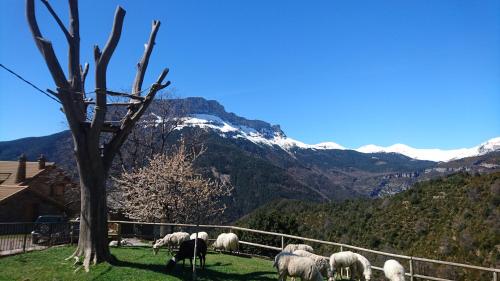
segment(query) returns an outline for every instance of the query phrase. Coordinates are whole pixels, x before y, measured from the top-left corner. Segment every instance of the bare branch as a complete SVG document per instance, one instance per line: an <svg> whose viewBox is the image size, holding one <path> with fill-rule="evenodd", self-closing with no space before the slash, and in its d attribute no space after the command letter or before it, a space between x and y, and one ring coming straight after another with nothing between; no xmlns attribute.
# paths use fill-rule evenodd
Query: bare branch
<svg viewBox="0 0 500 281"><path fill-rule="evenodd" d="M156 94L160 89L164 88L170 84L170 82L163 84L162 83L168 73L168 67L162 71L162 72L155 83L151 87L148 94L144 97L144 101L138 104L139 106L137 110L129 109L128 113L123 119L120 129L113 137L109 143L105 147L103 160L105 169L109 169L111 167L113 156L119 149L122 145L136 123L144 113L147 109L153 100Z"/></svg>
<svg viewBox="0 0 500 281"><path fill-rule="evenodd" d="M57 58L51 42L41 37L34 38L37 41L50 72L56 84L59 88L68 88L68 84L64 73L61 67Z"/></svg>
<svg viewBox="0 0 500 281"><path fill-rule="evenodd" d="M47 92L51 94L57 98L59 98L59 94L57 92L53 91L50 89L46 89Z"/></svg>
<svg viewBox="0 0 500 281"><path fill-rule="evenodd" d="M67 88L68 84L64 73L56 56L52 46L51 42L43 38L38 25L35 14L34 0L26 0L26 14L30 29L36 44L38 48L45 60L50 72L57 86L61 88Z"/></svg>
<svg viewBox="0 0 500 281"><path fill-rule="evenodd" d="M85 82L88 72L89 68L89 64L87 63L84 64L86 65L82 68L81 64L80 66L80 70L82 83L82 88L84 88Z"/></svg>
<svg viewBox="0 0 500 281"><path fill-rule="evenodd" d="M26 0L26 15L30 29L34 38L36 39L38 37L42 38L42 35L38 26L36 19L34 8L34 0ZM38 47L38 42L35 42L37 45Z"/></svg>
<svg viewBox="0 0 500 281"><path fill-rule="evenodd" d="M76 0L69 0L70 16L70 27L69 32L71 36L73 39L78 41L80 40L79 35L79 20L78 1Z"/></svg>
<svg viewBox="0 0 500 281"><path fill-rule="evenodd" d="M119 41L121 34L123 25L123 21L126 13L124 9L118 6L116 10L112 30L109 38L101 54L97 45L94 49L94 55L96 59L95 81L96 89L96 105L94 109L94 114L91 128L95 139L97 139L105 118L106 110L106 72L108 64L115 49Z"/></svg>
<svg viewBox="0 0 500 281"><path fill-rule="evenodd" d="M105 72L112 55L119 41L121 35L123 24L124 19L126 12L122 7L118 6L116 10L112 30L110 36L102 52L102 54L99 60L98 65L99 70L95 70L98 72L103 71Z"/></svg>
<svg viewBox="0 0 500 281"><path fill-rule="evenodd" d="M154 97L158 91L170 85L170 81L168 81L164 84L162 84L162 83L169 71L168 67L162 71L155 84L153 84L149 91L149 93L144 97L145 99L142 104L140 108L132 115L131 119L135 122L139 119L148 107L152 101L153 101Z"/></svg>
<svg viewBox="0 0 500 281"><path fill-rule="evenodd" d="M57 23L61 30L64 34L69 44L71 44L72 38L69 32L62 22L61 20L48 1L49 0L41 0L41 2L45 5L49 12L53 17Z"/></svg>
<svg viewBox="0 0 500 281"><path fill-rule="evenodd" d="M149 59L155 44L155 38L160 26L160 21L154 20L152 26L152 30L148 42L145 46L145 49L142 57L140 61L137 65L137 72L134 81L132 89L132 95L138 95L141 91L142 86L145 74L149 61Z"/></svg>
<svg viewBox="0 0 500 281"><path fill-rule="evenodd" d="M79 92L83 92L84 86L81 70L80 72L80 44L79 21L79 17L78 4L77 0L69 0L69 8L70 12L69 21L70 21L69 28L69 33L71 40L68 41L69 45L69 63L68 67L69 71L69 80L71 81L73 89ZM81 102L81 97L76 97ZM81 106L80 108L82 109L85 107Z"/></svg>
<svg viewBox="0 0 500 281"><path fill-rule="evenodd" d="M101 53L102 54L98 45L94 45L93 56L94 54L94 61L96 65L97 65L101 57Z"/></svg>
<svg viewBox="0 0 500 281"><path fill-rule="evenodd" d="M136 96L125 93L123 93L107 90L107 94L113 96L128 97L132 99L143 101L145 98L140 96Z"/></svg>

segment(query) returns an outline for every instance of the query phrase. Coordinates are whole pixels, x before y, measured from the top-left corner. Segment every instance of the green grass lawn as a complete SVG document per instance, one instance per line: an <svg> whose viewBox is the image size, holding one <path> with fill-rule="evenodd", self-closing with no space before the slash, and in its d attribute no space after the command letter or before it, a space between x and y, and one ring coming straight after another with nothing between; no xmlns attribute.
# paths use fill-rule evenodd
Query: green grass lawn
<svg viewBox="0 0 500 281"><path fill-rule="evenodd" d="M191 272L188 259L186 262L186 266L182 268L182 261L175 269L170 275L165 272L166 261L172 257L164 250L155 256L150 248L133 247L117 248L112 248L111 252L119 260L114 266L106 263L91 267L90 272L86 272L82 269L74 273L73 261L64 261L73 252L74 247L64 246L56 247L41 251L36 251L24 254L0 258L0 280L21 280L25 281L38 280L48 281L63 280L115 280L119 281L130 280L191 280ZM198 271L198 280L260 280L264 281L277 279L277 275L270 260L212 253L208 253L206 260L206 269Z"/></svg>

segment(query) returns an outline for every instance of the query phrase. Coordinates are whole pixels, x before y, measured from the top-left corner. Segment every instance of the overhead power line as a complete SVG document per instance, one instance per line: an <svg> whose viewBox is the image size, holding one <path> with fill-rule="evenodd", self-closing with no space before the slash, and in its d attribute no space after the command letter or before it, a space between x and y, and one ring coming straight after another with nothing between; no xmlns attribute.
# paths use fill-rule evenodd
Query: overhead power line
<svg viewBox="0 0 500 281"><path fill-rule="evenodd" d="M7 71L29 85L34 88L41 93L45 95L51 99L61 104L61 102L45 91L38 87L34 84L15 72L4 65L0 63L0 67ZM129 97L137 99L140 99L140 94L150 89L152 87L151 86L146 88L135 94L135 96L131 97L132 96L131 94L118 92L114 91L107 91L108 95L123 96ZM95 90L90 92L85 93L86 95L98 92Z"/></svg>
<svg viewBox="0 0 500 281"><path fill-rule="evenodd" d="M10 73L37 90L51 99L59 103L61 103L60 101L55 98L45 91L41 89L23 77L12 70L8 68L2 64L0 64L0 68L1 67Z"/></svg>

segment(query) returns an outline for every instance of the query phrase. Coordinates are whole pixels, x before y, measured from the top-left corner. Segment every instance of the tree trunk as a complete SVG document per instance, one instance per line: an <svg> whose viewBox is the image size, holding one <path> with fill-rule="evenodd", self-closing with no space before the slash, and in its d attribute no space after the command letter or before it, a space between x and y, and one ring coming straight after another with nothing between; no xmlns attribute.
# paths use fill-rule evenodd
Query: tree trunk
<svg viewBox="0 0 500 281"><path fill-rule="evenodd" d="M85 137L81 137L75 140L76 154L80 178L81 196L80 230L78 246L76 250L71 257L83 258L83 264L87 272L92 261L93 264L105 261L111 261L111 257L108 245L108 233L107 216L108 214L106 200L106 188L107 170L103 167L100 153L98 149L88 149L96 146L89 146Z"/></svg>

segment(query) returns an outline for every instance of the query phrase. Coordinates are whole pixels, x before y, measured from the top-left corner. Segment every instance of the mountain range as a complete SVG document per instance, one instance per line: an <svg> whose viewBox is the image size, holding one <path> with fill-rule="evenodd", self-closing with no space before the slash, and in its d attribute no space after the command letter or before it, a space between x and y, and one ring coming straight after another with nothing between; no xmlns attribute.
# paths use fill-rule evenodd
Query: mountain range
<svg viewBox="0 0 500 281"><path fill-rule="evenodd" d="M203 131L203 143L207 150L197 161L196 165L202 170L215 176L229 178L235 189L228 218L234 220L265 204L277 199L293 199L322 202L334 201L362 197L379 197L397 193L407 189L416 182L460 171L487 173L500 170L500 138L493 139L473 148L453 151L415 149L402 145L396 145L386 148L371 145L352 150L332 142L327 142L311 145L287 137L280 127L260 120L250 120L228 112L216 101L200 98L168 99L169 107L174 111L183 113L180 124L167 141L173 144L184 134L190 132ZM0 142L0 160L15 160L21 153L25 153L29 159L35 159L41 153L75 176L76 169L72 153L72 140L68 130L50 136L26 138L10 141ZM160 121L161 115L153 106L149 113Z"/></svg>
<svg viewBox="0 0 500 281"><path fill-rule="evenodd" d="M207 109L207 113L191 113L188 117L184 117L183 126L194 126L202 128L208 128L217 131L223 136L230 136L234 138L243 138L257 144L262 144L279 147L287 151L294 148L304 149L325 150L335 149L342 150L352 150L364 153L398 153L414 159L441 162L482 155L494 151L500 150L500 137L494 138L471 148L466 148L446 150L438 149L422 149L414 148L404 144L396 144L386 147L379 146L371 144L362 146L356 149L350 149L331 141L314 144L306 144L300 141L287 137L278 125L272 125L265 123L258 123L263 121L253 120L233 120L236 118L224 118L219 116L220 112L225 112L221 110L212 111ZM216 101L208 101L209 104ZM254 122L258 124L251 124Z"/></svg>

